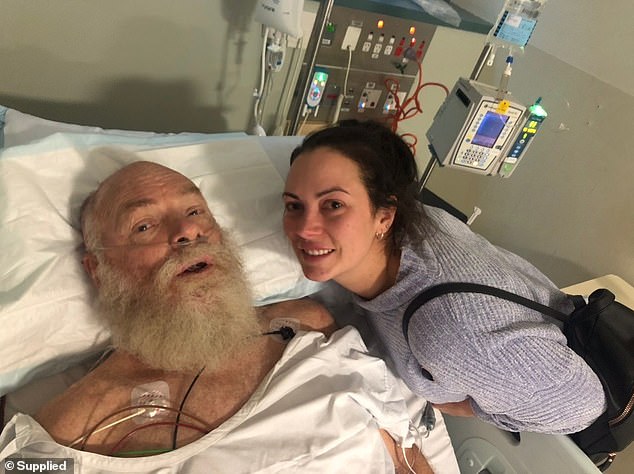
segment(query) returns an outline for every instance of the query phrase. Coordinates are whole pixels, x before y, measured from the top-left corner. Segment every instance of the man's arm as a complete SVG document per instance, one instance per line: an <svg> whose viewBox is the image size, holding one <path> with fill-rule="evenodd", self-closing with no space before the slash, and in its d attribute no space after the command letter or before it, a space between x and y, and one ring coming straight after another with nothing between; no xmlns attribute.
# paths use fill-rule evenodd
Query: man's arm
<svg viewBox="0 0 634 474"><path fill-rule="evenodd" d="M454 416L471 417L475 416L475 413L471 405L470 399L468 399L458 402L454 402L438 404L433 404L433 406L439 410L444 414L446 414Z"/></svg>
<svg viewBox="0 0 634 474"><path fill-rule="evenodd" d="M405 474L413 472L417 474L434 474L426 459L418 447L414 445L412 448L407 448L403 451L393 438L385 431L381 429L381 434L386 447L393 460L396 474ZM407 456L406 460L404 456Z"/></svg>
<svg viewBox="0 0 634 474"><path fill-rule="evenodd" d="M300 323L300 329L318 331L329 336L338 328L334 319L328 310L321 304L308 298L301 298L272 304L261 308L260 316L267 318L269 321L278 318L289 318L298 320Z"/></svg>

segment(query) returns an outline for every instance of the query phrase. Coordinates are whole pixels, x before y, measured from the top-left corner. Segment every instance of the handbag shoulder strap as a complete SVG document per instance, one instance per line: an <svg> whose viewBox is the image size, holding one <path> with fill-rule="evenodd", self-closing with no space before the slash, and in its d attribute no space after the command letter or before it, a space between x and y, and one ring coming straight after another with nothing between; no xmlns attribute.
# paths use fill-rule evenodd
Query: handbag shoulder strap
<svg viewBox="0 0 634 474"><path fill-rule="evenodd" d="M563 322L567 321L568 315L552 308L516 294L498 288L480 284L472 283L452 282L454 283L444 283L433 286L419 293L411 302L406 309L403 317L402 326L403 334L409 345L408 334L408 328L411 317L418 308L428 301L439 296L449 293L478 293L490 295L511 301L555 318Z"/></svg>

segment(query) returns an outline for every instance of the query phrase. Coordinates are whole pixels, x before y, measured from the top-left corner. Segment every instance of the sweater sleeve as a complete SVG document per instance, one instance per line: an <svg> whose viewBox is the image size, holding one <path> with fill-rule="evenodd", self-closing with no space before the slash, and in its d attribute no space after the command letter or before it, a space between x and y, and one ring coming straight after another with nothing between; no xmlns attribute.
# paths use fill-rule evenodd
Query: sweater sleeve
<svg viewBox="0 0 634 474"><path fill-rule="evenodd" d="M473 409L478 417L505 430L551 433L573 433L585 428L605 410L605 397L600 381L583 360L566 345L565 337L555 325L546 323L538 314L528 315L514 304L484 295L445 295L429 302L413 315L409 333L412 352L420 364L432 374L434 381L451 393L464 393L470 398ZM439 318L433 315L443 314L452 316Z"/></svg>

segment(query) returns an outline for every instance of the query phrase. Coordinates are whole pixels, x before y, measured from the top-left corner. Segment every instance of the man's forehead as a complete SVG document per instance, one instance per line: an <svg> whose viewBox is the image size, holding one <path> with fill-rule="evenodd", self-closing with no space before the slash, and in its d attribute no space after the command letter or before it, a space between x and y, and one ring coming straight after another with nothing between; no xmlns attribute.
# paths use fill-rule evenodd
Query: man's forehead
<svg viewBox="0 0 634 474"><path fill-rule="evenodd" d="M125 197L119 204L118 207L120 211L125 211L132 210L139 207L144 207L156 204L161 200L151 195L145 196L142 188L138 190L138 192ZM168 191L171 196L183 196L194 195L195 197L199 197L204 201L202 194L197 186L190 182L179 186L175 186Z"/></svg>
<svg viewBox="0 0 634 474"><path fill-rule="evenodd" d="M159 203L165 197L179 197L194 196L201 199L206 205L206 201L200 190L190 179L175 171L159 165L149 164L140 164L129 166L115 173L103 182L100 191L100 208L107 214L126 212L137 208Z"/></svg>

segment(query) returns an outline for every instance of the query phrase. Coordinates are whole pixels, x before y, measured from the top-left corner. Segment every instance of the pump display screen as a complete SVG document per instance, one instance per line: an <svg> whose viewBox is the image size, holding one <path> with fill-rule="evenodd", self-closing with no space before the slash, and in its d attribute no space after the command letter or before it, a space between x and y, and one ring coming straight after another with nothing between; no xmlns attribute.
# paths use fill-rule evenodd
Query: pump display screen
<svg viewBox="0 0 634 474"><path fill-rule="evenodd" d="M472 141L473 144L490 148L494 145L509 117L510 116L499 114L494 112L488 111L485 115Z"/></svg>

